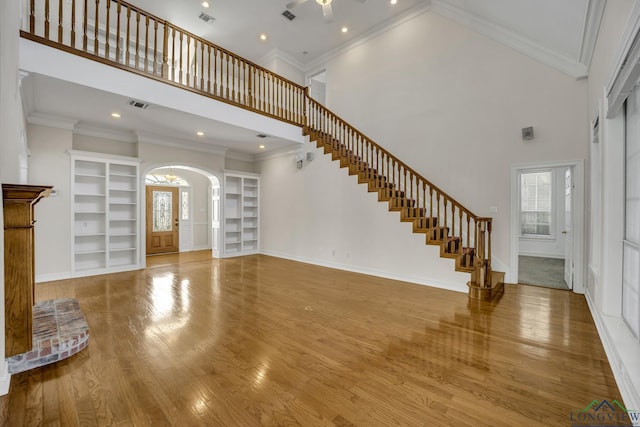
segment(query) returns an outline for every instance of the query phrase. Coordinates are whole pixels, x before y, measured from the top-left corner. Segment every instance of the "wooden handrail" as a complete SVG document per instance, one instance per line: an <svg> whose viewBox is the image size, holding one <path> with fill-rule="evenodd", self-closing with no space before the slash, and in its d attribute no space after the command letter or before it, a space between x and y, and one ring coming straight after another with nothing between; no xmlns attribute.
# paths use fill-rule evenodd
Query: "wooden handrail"
<svg viewBox="0 0 640 427"><path fill-rule="evenodd" d="M358 130L352 125L342 119L336 114L328 108L321 104L317 101L307 95L309 103L314 104L315 106L324 110L335 119L341 122L355 133L363 138L379 150L386 153L391 159L405 166L407 170L415 175L428 184L430 188L432 188L440 194L442 195L471 216L477 219L482 219L474 214L437 186L414 170L410 166L406 165L397 157L368 137ZM484 219L492 219L490 218L481 218Z"/></svg>
<svg viewBox="0 0 640 427"><path fill-rule="evenodd" d="M69 0L49 0L23 0L28 6L28 19L21 33L22 37L112 66L150 78L301 127L337 142L335 148L344 153L360 172L390 193L398 208L413 209L415 216L430 222L429 240L442 241L447 253L475 257L476 279L483 287L491 284L491 218L479 217L437 186L333 112L310 97L306 88L242 57L145 11L123 0ZM50 32L50 19L57 23L57 31ZM76 33L76 20L81 24L81 34Z"/></svg>

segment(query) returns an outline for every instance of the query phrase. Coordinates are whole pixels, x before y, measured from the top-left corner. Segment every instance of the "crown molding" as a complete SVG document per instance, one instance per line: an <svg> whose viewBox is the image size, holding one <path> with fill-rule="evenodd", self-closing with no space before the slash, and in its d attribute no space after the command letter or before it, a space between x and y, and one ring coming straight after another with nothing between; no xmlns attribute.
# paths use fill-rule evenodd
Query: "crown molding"
<svg viewBox="0 0 640 427"><path fill-rule="evenodd" d="M353 40L347 42L334 49L327 52L316 59L307 63L303 68L303 72L308 73L323 68L326 63L333 58L342 54L360 45L365 43L374 38L423 14L431 9L432 2L428 0L413 7L404 12L393 19L372 28Z"/></svg>
<svg viewBox="0 0 640 427"><path fill-rule="evenodd" d="M277 59L283 61L303 72L305 71L305 65L291 56L287 53L279 49L274 48L258 60L258 64L264 67L266 63L274 59Z"/></svg>
<svg viewBox="0 0 640 427"><path fill-rule="evenodd" d="M439 0L433 0L432 5L432 10L436 13L455 22L524 54L552 68L562 72L576 79L584 78L588 76L588 66L573 59L566 55L557 51L549 49L530 40L518 34L477 16L469 13L457 7Z"/></svg>
<svg viewBox="0 0 640 427"><path fill-rule="evenodd" d="M39 113L30 113L27 118L27 124L39 125L54 128L73 131L75 126L79 121L62 117L51 115Z"/></svg>
<svg viewBox="0 0 640 427"><path fill-rule="evenodd" d="M114 129L102 128L85 124L79 121L73 130L73 134L94 137L128 143L138 143L138 138L134 132Z"/></svg>
<svg viewBox="0 0 640 427"><path fill-rule="evenodd" d="M194 142L190 141L174 139L169 139L165 136L143 131L135 131L138 142L164 146L175 148L184 149L222 156L226 156L227 148L211 144Z"/></svg>
<svg viewBox="0 0 640 427"><path fill-rule="evenodd" d="M225 158L235 160L249 162L254 162L255 160L255 155L251 154L234 151L227 151L225 154Z"/></svg>
<svg viewBox="0 0 640 427"><path fill-rule="evenodd" d="M301 144L298 146L289 146L263 153L258 154L254 156L254 161L261 161L268 160L285 156L293 154L297 154L300 153L304 146Z"/></svg>
<svg viewBox="0 0 640 427"><path fill-rule="evenodd" d="M589 68L595 47L606 3L606 0L588 0L587 7L587 11L584 24L579 56L579 62L586 65Z"/></svg>

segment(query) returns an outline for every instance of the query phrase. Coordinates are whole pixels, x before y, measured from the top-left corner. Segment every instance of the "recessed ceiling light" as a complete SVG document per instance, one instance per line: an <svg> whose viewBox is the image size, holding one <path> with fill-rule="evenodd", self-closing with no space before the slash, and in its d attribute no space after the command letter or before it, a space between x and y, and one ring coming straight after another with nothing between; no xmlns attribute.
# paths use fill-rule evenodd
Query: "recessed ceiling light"
<svg viewBox="0 0 640 427"><path fill-rule="evenodd" d="M115 113L111 113L111 116L114 118L119 118L122 116L118 113L114 112Z"/></svg>
<svg viewBox="0 0 640 427"><path fill-rule="evenodd" d="M204 136L204 132L200 131L199 131L195 133L199 136Z"/></svg>
<svg viewBox="0 0 640 427"><path fill-rule="evenodd" d="M210 5L208 1L203 1L201 4L203 7L208 8L210 7Z"/></svg>
<svg viewBox="0 0 640 427"><path fill-rule="evenodd" d="M342 27L341 31L342 33L346 33L348 32L348 28L345 26L343 27Z"/></svg>
<svg viewBox="0 0 640 427"><path fill-rule="evenodd" d="M265 145L264 144L260 144L259 147L260 149L264 149L265 147Z"/></svg>
<svg viewBox="0 0 640 427"><path fill-rule="evenodd" d="M397 4L397 0L390 0L390 4L394 5Z"/></svg>
<svg viewBox="0 0 640 427"><path fill-rule="evenodd" d="M265 41L267 39L267 35L263 33L264 34L260 34L260 40Z"/></svg>

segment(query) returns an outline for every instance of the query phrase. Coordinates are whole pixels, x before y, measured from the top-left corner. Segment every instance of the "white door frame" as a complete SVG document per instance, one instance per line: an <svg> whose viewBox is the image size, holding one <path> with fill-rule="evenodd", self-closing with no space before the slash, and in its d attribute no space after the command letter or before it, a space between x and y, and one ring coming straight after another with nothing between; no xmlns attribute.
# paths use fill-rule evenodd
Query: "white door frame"
<svg viewBox="0 0 640 427"><path fill-rule="evenodd" d="M584 235L585 218L584 159L575 160L520 164L511 165L511 186L510 251L510 268L506 281L510 283L517 283L518 277L518 261L520 232L519 227L520 222L519 215L519 175L521 171L531 169L538 169L564 167L572 167L574 176L573 209L573 255L575 270L573 288L573 292L583 294L585 285Z"/></svg>

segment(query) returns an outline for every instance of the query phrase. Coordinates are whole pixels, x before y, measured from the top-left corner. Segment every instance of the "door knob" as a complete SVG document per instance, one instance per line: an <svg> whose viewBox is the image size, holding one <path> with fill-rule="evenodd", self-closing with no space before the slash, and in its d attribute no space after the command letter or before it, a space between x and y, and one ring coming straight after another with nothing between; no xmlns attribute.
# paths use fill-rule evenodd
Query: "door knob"
<svg viewBox="0 0 640 427"><path fill-rule="evenodd" d="M564 229L561 233L566 235L567 233L566 229L565 231Z"/></svg>

